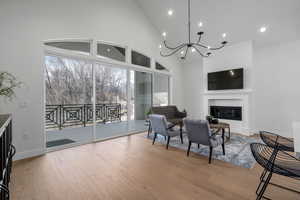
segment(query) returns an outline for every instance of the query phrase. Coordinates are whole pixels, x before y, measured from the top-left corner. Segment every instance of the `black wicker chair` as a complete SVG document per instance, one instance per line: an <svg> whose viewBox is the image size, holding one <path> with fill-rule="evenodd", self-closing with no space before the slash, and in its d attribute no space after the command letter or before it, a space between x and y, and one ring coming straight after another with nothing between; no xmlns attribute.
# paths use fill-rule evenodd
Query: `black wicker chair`
<svg viewBox="0 0 300 200"><path fill-rule="evenodd" d="M256 161L265 169L262 175L261 174L260 182L257 188L256 192L257 196L257 200L260 200L261 198L270 199L270 198L264 196L264 193L272 177L273 173L292 178L300 180L300 160L291 155L291 154L273 147L268 146L264 144L252 143L250 145L252 153ZM282 186L276 185L277 186L286 189ZM292 190L294 192L298 192L297 190Z"/></svg>
<svg viewBox="0 0 300 200"><path fill-rule="evenodd" d="M270 132L264 131L260 131L260 136L264 143L269 146L275 148L279 149L278 150L294 152L294 144L293 140Z"/></svg>

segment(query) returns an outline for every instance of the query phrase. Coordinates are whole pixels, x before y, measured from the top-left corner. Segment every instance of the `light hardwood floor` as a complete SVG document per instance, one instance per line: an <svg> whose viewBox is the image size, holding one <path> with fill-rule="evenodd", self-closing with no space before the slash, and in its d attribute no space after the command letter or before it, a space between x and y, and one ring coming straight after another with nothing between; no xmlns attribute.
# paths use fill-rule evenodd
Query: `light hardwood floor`
<svg viewBox="0 0 300 200"><path fill-rule="evenodd" d="M13 168L11 187L12 200L103 200L108 199L119 200L188 200L192 199L215 200L236 200L256 199L255 192L261 170L260 166L256 166L252 169L241 168L215 159L210 166L206 157L192 154L187 158L185 152L171 147L166 151L165 146L158 143L152 146L151 142L140 134L115 139L54 152L43 156L15 162ZM295 200L300 199L299 195L271 186L265 192L275 200ZM300 183L290 179L275 176L273 181L295 188L300 189Z"/></svg>

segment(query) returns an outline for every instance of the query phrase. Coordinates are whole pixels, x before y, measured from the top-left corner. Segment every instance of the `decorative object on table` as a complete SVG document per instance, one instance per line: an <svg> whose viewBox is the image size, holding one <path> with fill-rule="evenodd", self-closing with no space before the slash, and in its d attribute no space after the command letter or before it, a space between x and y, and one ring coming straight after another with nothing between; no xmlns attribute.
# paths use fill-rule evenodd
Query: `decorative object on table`
<svg viewBox="0 0 300 200"><path fill-rule="evenodd" d="M213 149L212 159L216 160L220 160L241 167L250 169L255 166L256 162L252 155L250 148L250 143L257 143L262 142L260 138L246 136L238 134L232 134L231 139L226 141L225 146L226 144L226 155L223 155L223 151L221 145ZM184 133L183 138L184 143L182 144L179 137L174 137L170 139L169 147L177 148L182 150L182 156L187 151L188 147L188 137ZM203 156L207 158L209 157L209 146L201 145L199 149L197 145L191 145L190 151L196 156ZM156 143L159 143L163 145L167 143L163 136L157 135L156 139ZM147 134L143 135L146 139L153 140L154 135L150 135L148 139Z"/></svg>
<svg viewBox="0 0 300 200"><path fill-rule="evenodd" d="M208 115L207 117L206 115L206 119L209 123L213 123L212 122L213 117Z"/></svg>
<svg viewBox="0 0 300 200"><path fill-rule="evenodd" d="M270 132L264 131L260 131L260 136L262 140L266 145L262 144L251 144L251 150L253 155L256 160L264 169L260 177L260 182L256 191L257 199L267 198L264 195L264 193L268 185L268 184L300 194L300 191L295 190L287 187L270 182L272 177L273 173L293 178L300 180L300 160L286 152L294 152L294 144L293 140Z"/></svg>
<svg viewBox="0 0 300 200"><path fill-rule="evenodd" d="M227 43L227 41L223 41L220 46L216 47L211 47L201 43L202 35L203 37L204 32L201 31L197 33L198 37L198 40L194 42L191 41L191 15L190 11L191 9L191 5L190 0L188 0L188 41L179 45L175 47L172 47L168 45L165 38L166 38L167 33L163 32L164 41L163 42L165 48L168 52L167 53L163 53L161 47L163 46L160 46L161 52L160 51L161 56L166 57L171 56L180 51L180 58L185 59L189 50L193 51L191 52L195 52L197 51L202 57L206 57L210 56L212 51L218 50L223 48ZM226 38L226 34L223 34L223 38L225 36Z"/></svg>
<svg viewBox="0 0 300 200"><path fill-rule="evenodd" d="M13 75L7 72L0 72L0 96L2 96L10 100L14 97L15 93L15 89L21 85L21 82L17 81L16 77Z"/></svg>
<svg viewBox="0 0 300 200"><path fill-rule="evenodd" d="M219 120L218 119L211 116L206 116L206 120L211 124L218 124L219 122Z"/></svg>
<svg viewBox="0 0 300 200"><path fill-rule="evenodd" d="M300 194L300 192L293 189L287 188L281 185L278 185L270 182L273 174L276 174L300 180L300 160L296 158L290 154L285 151L263 144L253 143L250 145L253 156L259 165L261 165L264 169L264 171L260 177L260 182L257 188L256 192L257 196L256 200L265 199L270 199L264 196L264 193L269 183L270 184L274 185L283 189L287 189L296 193Z"/></svg>
<svg viewBox="0 0 300 200"><path fill-rule="evenodd" d="M230 139L231 135L230 124L222 122L217 122L219 123L210 123L209 125L211 129L217 129L218 131L221 130L222 137L225 137L225 131L227 128L228 132L228 139Z"/></svg>
<svg viewBox="0 0 300 200"><path fill-rule="evenodd" d="M180 112L176 106L170 105L168 106L155 106L151 108L151 113L154 114L164 115L166 117L167 121L174 125L179 125L181 134L180 134L182 139L183 117L184 119L187 115L187 114L185 110L182 112Z"/></svg>
<svg viewBox="0 0 300 200"><path fill-rule="evenodd" d="M167 137L167 142L166 149L168 149L170 140L171 137L180 136L181 134L180 130L176 130L172 129L174 127L169 127L165 116L164 115L151 114L149 117L151 124L152 129L154 133L153 143L151 144L154 144L157 136L158 134L163 136L166 137ZM181 139L182 140L183 140L182 136Z"/></svg>
<svg viewBox="0 0 300 200"><path fill-rule="evenodd" d="M204 145L209 146L210 151L209 156L209 163L210 165L212 156L213 150L213 148L218 147L216 146L222 145L223 155L225 155L225 144L224 137L217 135L214 133L212 133L208 123L206 120L197 120L187 119L187 118L183 120L185 125L189 142L189 144L187 152L187 156L189 156L190 148L193 142L194 143L198 144L198 149L200 144Z"/></svg>

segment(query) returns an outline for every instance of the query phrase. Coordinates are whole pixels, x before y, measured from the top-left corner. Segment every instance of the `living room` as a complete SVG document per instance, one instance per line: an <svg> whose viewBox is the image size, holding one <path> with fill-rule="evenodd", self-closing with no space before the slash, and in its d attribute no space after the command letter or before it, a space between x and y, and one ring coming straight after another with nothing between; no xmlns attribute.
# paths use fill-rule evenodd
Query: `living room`
<svg viewBox="0 0 300 200"><path fill-rule="evenodd" d="M300 30L299 17L300 2L296 0L239 1L171 0L166 1L152 0L95 0L31 1L5 0L0 2L0 53L0 81L1 169L0 185L1 199L197 199L261 199L265 197L276 199L299 199L299 179L300 125L299 106L300 92L298 80L300 57ZM261 155L269 151L278 153L278 159L288 153L292 160L285 166L292 167L279 172L275 170L279 161L273 154ZM292 191L272 185L273 183L286 187ZM264 156L266 162L260 162L259 156Z"/></svg>

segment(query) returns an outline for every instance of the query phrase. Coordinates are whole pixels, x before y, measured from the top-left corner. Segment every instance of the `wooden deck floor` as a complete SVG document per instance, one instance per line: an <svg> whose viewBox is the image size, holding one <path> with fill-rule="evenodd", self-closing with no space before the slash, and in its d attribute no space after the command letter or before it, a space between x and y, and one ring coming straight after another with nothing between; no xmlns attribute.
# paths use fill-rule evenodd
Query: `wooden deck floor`
<svg viewBox="0 0 300 200"><path fill-rule="evenodd" d="M125 137L49 153L43 156L15 162L13 168L11 188L12 200L103 200L108 199L119 200L190 200L194 199L213 200L236 200L256 199L255 192L261 168L257 165L252 169L241 168L222 161L214 160L210 166L206 158L192 153L190 157L186 157L185 152L171 147L167 151L162 144L151 145L151 141L146 139L141 135L134 135ZM300 199L299 195L271 186L267 189L267 194L275 200L295 200ZM300 183L290 179L275 176L273 181L300 189Z"/></svg>

